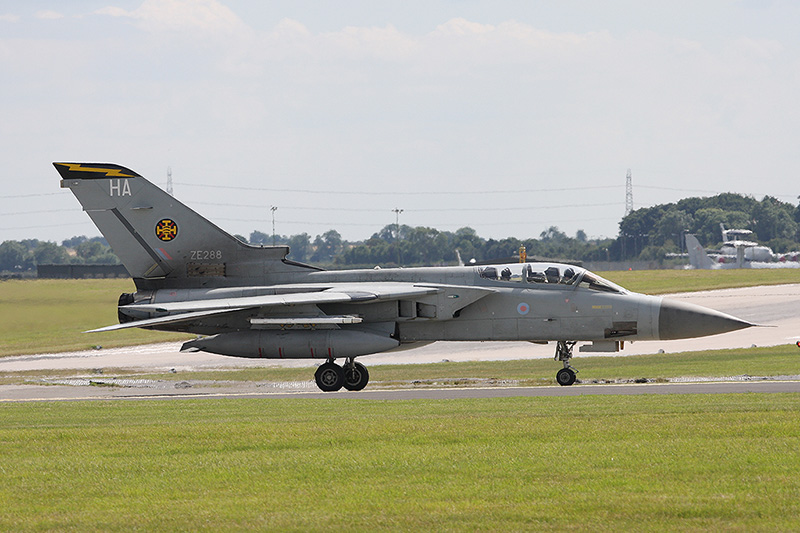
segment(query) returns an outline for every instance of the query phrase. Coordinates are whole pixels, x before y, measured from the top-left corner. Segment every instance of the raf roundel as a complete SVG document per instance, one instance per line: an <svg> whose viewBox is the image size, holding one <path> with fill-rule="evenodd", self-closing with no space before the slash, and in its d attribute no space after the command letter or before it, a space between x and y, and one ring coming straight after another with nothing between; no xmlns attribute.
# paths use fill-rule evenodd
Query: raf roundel
<svg viewBox="0 0 800 533"><path fill-rule="evenodd" d="M520 303L517 308L518 313L521 315L527 315L530 310L530 306L526 303Z"/></svg>
<svg viewBox="0 0 800 533"><path fill-rule="evenodd" d="M170 241L176 238L178 233L178 226L172 219L162 219L155 225L155 235L162 241Z"/></svg>

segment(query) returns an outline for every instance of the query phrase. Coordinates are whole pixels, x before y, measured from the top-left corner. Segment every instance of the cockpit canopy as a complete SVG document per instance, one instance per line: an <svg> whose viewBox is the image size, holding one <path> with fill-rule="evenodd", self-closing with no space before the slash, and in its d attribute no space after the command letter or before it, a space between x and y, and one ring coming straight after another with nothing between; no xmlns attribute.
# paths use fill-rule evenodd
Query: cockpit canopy
<svg viewBox="0 0 800 533"><path fill-rule="evenodd" d="M575 286L592 290L615 293L626 293L624 289L609 281L580 267L570 265L537 263L515 263L503 265L496 265L481 267L476 267L480 277L484 279L523 284L556 284L568 286Z"/></svg>

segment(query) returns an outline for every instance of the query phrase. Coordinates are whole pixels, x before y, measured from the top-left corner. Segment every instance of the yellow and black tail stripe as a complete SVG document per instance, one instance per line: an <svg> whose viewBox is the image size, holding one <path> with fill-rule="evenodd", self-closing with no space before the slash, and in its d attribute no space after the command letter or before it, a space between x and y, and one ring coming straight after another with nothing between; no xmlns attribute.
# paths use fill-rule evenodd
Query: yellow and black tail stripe
<svg viewBox="0 0 800 533"><path fill-rule="evenodd" d="M96 179L119 178L128 178L141 177L139 174L125 167L116 164L100 163L69 163L55 162L53 164L63 179Z"/></svg>

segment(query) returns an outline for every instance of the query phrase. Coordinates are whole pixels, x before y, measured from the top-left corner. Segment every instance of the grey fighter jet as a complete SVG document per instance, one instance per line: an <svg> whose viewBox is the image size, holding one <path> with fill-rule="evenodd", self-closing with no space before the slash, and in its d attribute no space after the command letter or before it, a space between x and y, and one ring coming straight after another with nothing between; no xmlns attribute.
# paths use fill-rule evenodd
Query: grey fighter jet
<svg viewBox="0 0 800 533"><path fill-rule="evenodd" d="M578 266L552 263L518 263L503 265L331 271L287 260L288 246L258 247L240 242L133 171L114 164L78 163L53 163L62 178L61 187L70 189L118 255L135 282L136 293L121 295L117 306L120 323L92 331L108 331L132 327L193 333L201 336L184 344L181 351L199 351L244 358L313 358L322 361L314 376L322 391L361 390L368 384L369 372L355 357L442 341L529 341L535 343L556 342L556 359L564 364L555 377L560 385L572 385L576 380L575 370L570 364L575 344L582 341L581 352L617 352L627 341L690 338L723 333L748 327L754 324L713 310L628 291Z"/></svg>

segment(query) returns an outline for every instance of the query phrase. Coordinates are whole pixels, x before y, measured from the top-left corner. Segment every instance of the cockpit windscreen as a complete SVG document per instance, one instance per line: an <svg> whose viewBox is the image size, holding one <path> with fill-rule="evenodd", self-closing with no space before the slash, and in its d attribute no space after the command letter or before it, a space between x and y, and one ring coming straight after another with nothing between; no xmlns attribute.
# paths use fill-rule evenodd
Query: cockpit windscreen
<svg viewBox="0 0 800 533"><path fill-rule="evenodd" d="M541 283L573 285L585 271L577 267L562 265L553 265L524 263L520 264L498 265L479 268L480 277L486 279L524 283Z"/></svg>
<svg viewBox="0 0 800 533"><path fill-rule="evenodd" d="M582 268L568 265L555 265L535 263L518 263L514 264L478 267L478 271L481 278L504 282L512 282L530 284L556 284L570 286L576 285L579 287L597 291L616 293L624 293L624 289Z"/></svg>

